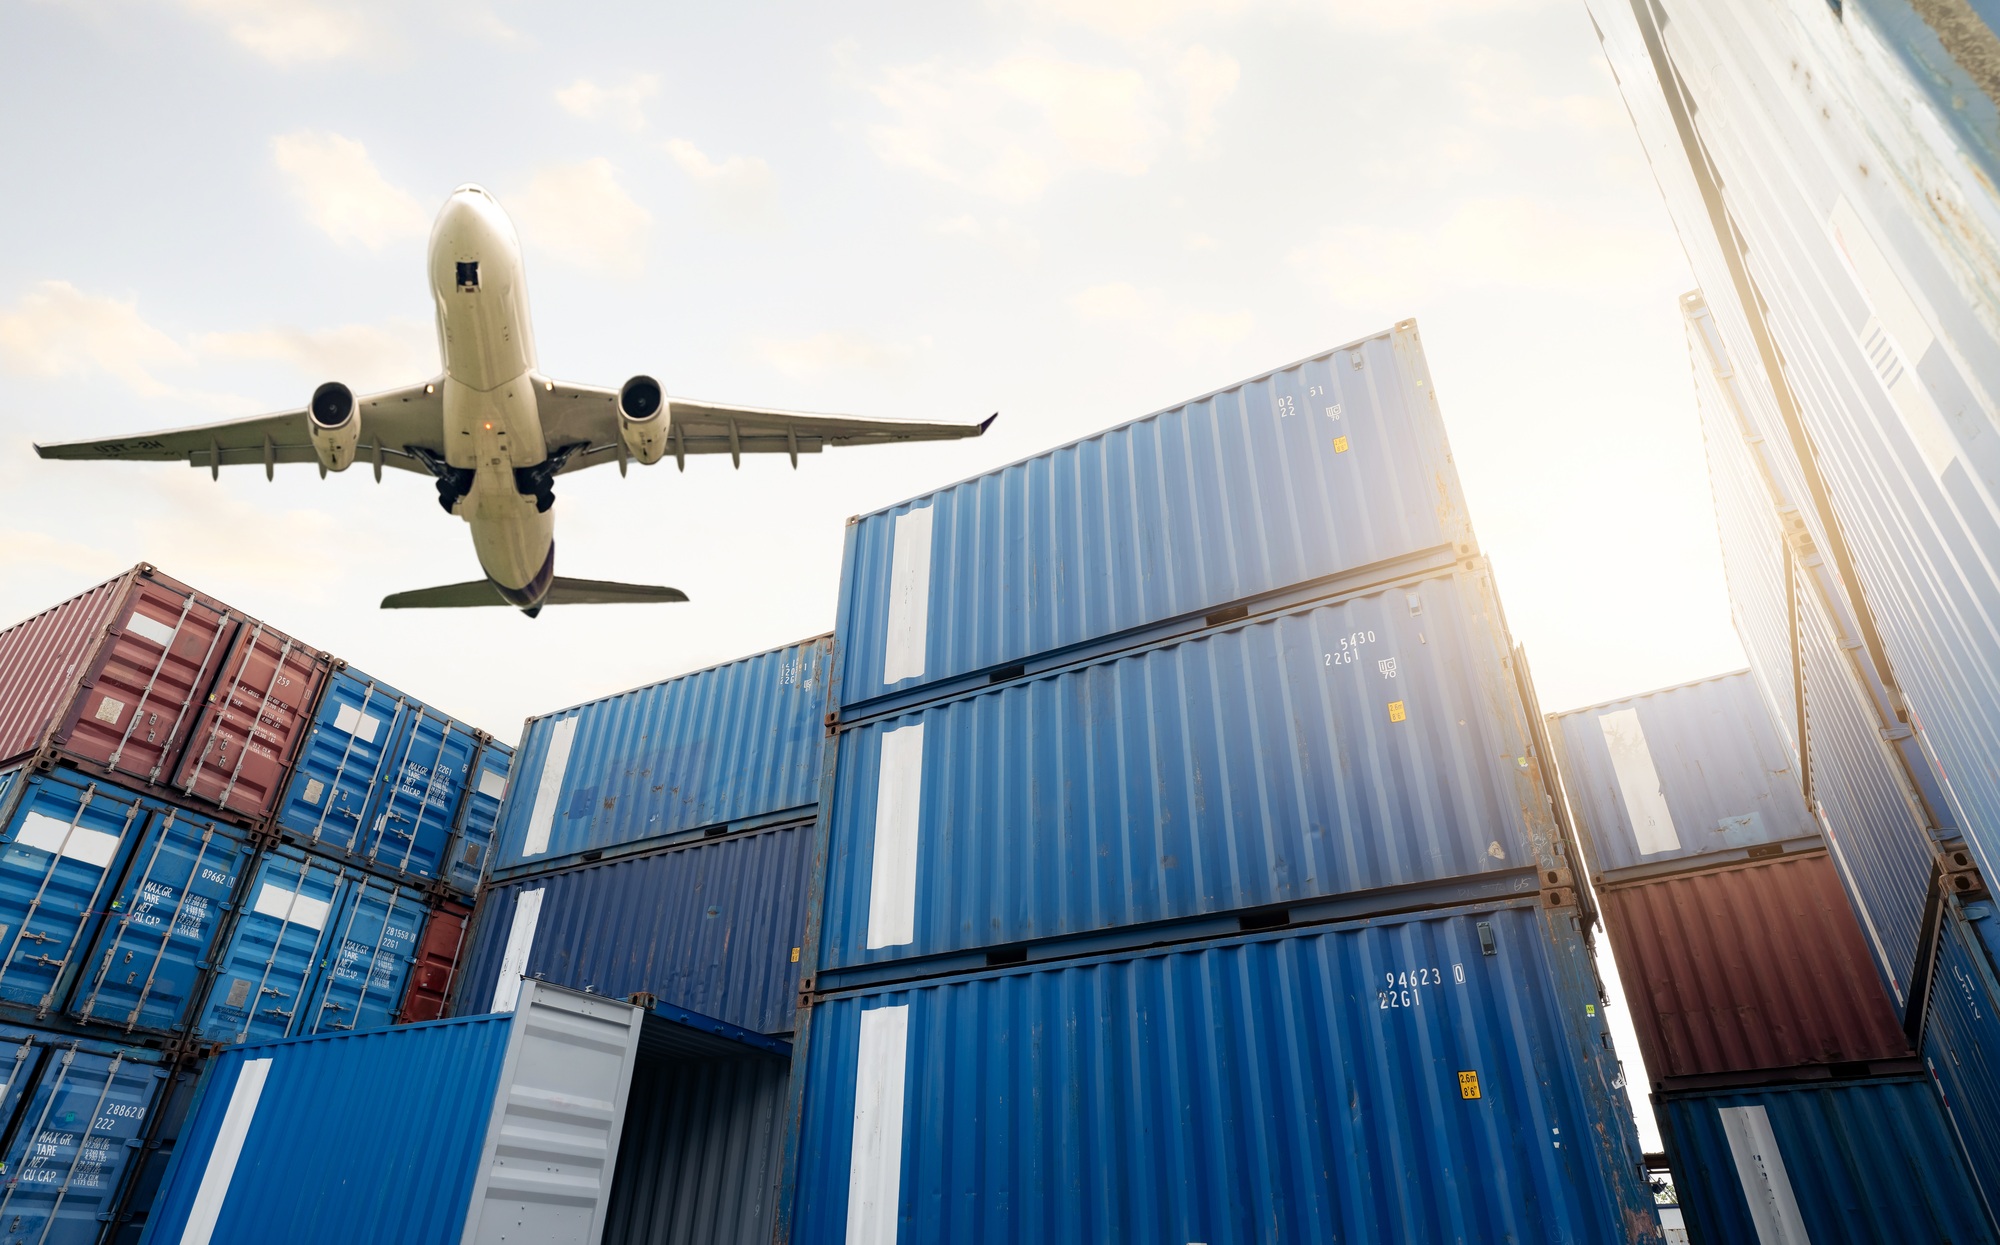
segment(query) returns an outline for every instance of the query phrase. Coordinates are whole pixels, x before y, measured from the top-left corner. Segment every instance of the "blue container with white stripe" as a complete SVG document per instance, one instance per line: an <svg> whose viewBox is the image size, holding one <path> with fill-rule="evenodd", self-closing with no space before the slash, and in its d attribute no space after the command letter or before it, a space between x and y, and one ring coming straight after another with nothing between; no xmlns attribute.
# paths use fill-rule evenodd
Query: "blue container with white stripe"
<svg viewBox="0 0 2000 1245"><path fill-rule="evenodd" d="M821 636L532 719L526 725L500 821L499 841L491 875L496 882L525 876L568 861L648 850L667 842L806 817L818 799L831 637Z"/></svg>
<svg viewBox="0 0 2000 1245"><path fill-rule="evenodd" d="M426 915L424 893L386 881L354 867L286 845L267 851L258 864L221 954L194 1032L200 1040L225 1044L387 1026L402 999Z"/></svg>
<svg viewBox="0 0 2000 1245"><path fill-rule="evenodd" d="M2000 915L1991 899L1965 903L1950 897L1945 903L1928 997L1921 1052L1967 1154L1975 1178L1991 1206L2000 1206Z"/></svg>
<svg viewBox="0 0 2000 1245"><path fill-rule="evenodd" d="M340 855L391 877L435 879L443 872L467 778L483 741L482 733L349 666L331 677L275 819L285 837L321 852Z"/></svg>
<svg viewBox="0 0 2000 1245"><path fill-rule="evenodd" d="M514 747L489 737L482 744L473 765L457 815L443 880L455 893L465 896L475 895L491 861L494 838L509 783Z"/></svg>
<svg viewBox="0 0 2000 1245"><path fill-rule="evenodd" d="M995 668L1214 610L1307 583L1364 585L1401 561L1471 555L1476 547L1415 321L859 519L849 525L836 634L841 652L838 699L844 719L866 714L917 689L946 691Z"/></svg>

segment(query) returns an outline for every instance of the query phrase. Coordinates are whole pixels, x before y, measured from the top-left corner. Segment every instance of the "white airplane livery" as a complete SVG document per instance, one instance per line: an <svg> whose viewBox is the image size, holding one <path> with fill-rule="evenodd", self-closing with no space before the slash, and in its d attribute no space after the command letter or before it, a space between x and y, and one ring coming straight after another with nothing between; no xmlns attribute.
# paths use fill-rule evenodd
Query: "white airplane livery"
<svg viewBox="0 0 2000 1245"><path fill-rule="evenodd" d="M685 601L676 589L565 578L555 575L554 480L561 474L608 462L653 464L670 455L684 471L687 455L727 453L738 467L745 453L787 453L796 469L799 455L833 447L976 437L993 423L921 423L790 412L671 398L651 376L636 375L615 390L558 382L538 371L519 244L510 220L490 193L470 183L452 192L432 228L428 261L443 373L431 380L359 397L338 380L319 385L304 409L126 438L35 445L43 459L183 461L219 476L222 466L261 464L270 479L277 463L318 463L322 476L367 461L379 483L385 465L434 477L441 507L466 520L485 579L388 595L383 608L513 605L533 617L547 604Z"/></svg>

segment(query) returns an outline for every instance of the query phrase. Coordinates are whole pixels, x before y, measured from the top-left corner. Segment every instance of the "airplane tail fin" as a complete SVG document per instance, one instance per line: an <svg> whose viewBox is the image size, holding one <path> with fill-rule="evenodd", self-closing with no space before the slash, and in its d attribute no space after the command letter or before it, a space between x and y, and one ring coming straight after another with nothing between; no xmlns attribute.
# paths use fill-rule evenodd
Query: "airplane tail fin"
<svg viewBox="0 0 2000 1245"><path fill-rule="evenodd" d="M684 593L674 588L562 577L555 577L543 604L679 603L689 600ZM458 608L512 605L490 581L484 579L392 594L382 600L381 609L438 608Z"/></svg>

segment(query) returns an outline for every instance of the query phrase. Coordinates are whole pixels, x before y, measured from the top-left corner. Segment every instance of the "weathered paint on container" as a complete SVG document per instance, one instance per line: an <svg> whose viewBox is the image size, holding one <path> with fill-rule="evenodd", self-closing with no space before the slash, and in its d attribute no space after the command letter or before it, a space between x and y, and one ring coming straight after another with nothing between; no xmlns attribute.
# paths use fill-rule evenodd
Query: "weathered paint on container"
<svg viewBox="0 0 2000 1245"><path fill-rule="evenodd" d="M841 648L839 702L845 712L900 690L936 684L1288 588L1441 549L1447 558L1477 551L1414 320L1392 329L857 520L850 524L836 634Z"/></svg>
<svg viewBox="0 0 2000 1245"><path fill-rule="evenodd" d="M1816 837L1820 831L1803 803L1795 767L1749 672L1736 672L1556 714L1563 781L1593 878L1609 878L1637 867L1671 862L1693 866L1703 857Z"/></svg>
<svg viewBox="0 0 2000 1245"><path fill-rule="evenodd" d="M1809 538L1835 561L1908 706L1909 722L1944 791L1951 823L1963 830L1989 876L2000 862L2000 735L2000 575L1988 553L2000 545L2000 439L1992 436L1993 377L2000 376L1999 209L1994 185L1951 137L1965 114L1941 80L1911 75L1899 47L1924 25L1906 5L1725 4L1678 0L1658 5L1592 4L1626 92L1681 100L1673 141L1648 142L1662 154L1679 144L1679 167L1661 176L1698 192L1667 196L1685 239L1708 233L1689 253L1733 359L1760 364L1778 399L1755 414L1767 438L1788 447L1786 492L1813 502L1800 515ZM1980 19L1967 14L1958 31L1988 37Z"/></svg>
<svg viewBox="0 0 2000 1245"><path fill-rule="evenodd" d="M469 898L476 894L491 861L498 824L510 778L514 747L489 737L481 745L454 822L453 836L443 878L452 891Z"/></svg>
<svg viewBox="0 0 2000 1245"><path fill-rule="evenodd" d="M224 942L193 1034L201 1040L227 1044L388 1025L402 1000L426 906L422 893L369 875L353 867L286 845L267 850L257 865Z"/></svg>
<svg viewBox="0 0 2000 1245"><path fill-rule="evenodd" d="M390 1241L413 1245L535 1241L563 1245L594 1245L599 1240L640 1028L640 1010L619 1000L589 997L531 982L516 1013L231 1048L214 1059L170 1168L145 1240L160 1243L190 1240L229 1245L284 1241L297 1245Z"/></svg>
<svg viewBox="0 0 2000 1245"><path fill-rule="evenodd" d="M1552 834L1489 571L1480 561L1332 603L1246 621L1098 663L1020 680L839 733L820 965L822 971L1481 875L1518 874L1518 889L1533 892Z"/></svg>
<svg viewBox="0 0 2000 1245"><path fill-rule="evenodd" d="M1908 1058L1914 1053L1884 990L1832 863L1821 850L1600 888L1600 904L1648 1071L1656 1084L1691 1077Z"/></svg>
<svg viewBox="0 0 2000 1245"><path fill-rule="evenodd" d="M1718 1242L1812 1241L1815 1245L1866 1245L1886 1241L1925 1241L1969 1245L1998 1239L1932 1086L1920 1075L1659 1098L1654 1105L1673 1172L1673 1186L1693 1236Z"/></svg>
<svg viewBox="0 0 2000 1245"><path fill-rule="evenodd" d="M590 853L612 853L805 809L817 803L831 637L821 636L528 720L514 765L518 768L502 813L493 877L500 882Z"/></svg>
<svg viewBox="0 0 2000 1245"><path fill-rule="evenodd" d="M812 1009L790 1236L799 1245L838 1241L1373 1240L1661 1241L1635 1137L1596 997L1588 952L1567 911L1547 914L1525 904L1191 944L1139 954L957 977L825 999Z"/></svg>
<svg viewBox="0 0 2000 1245"><path fill-rule="evenodd" d="M461 962L466 950L465 937L472 910L469 906L445 901L432 910L425 925L402 1005L397 1014L395 1023L410 1023L438 1019L445 1015Z"/></svg>
<svg viewBox="0 0 2000 1245"><path fill-rule="evenodd" d="M1996 952L2000 952L2000 918L1991 899L1966 903L1951 896L1944 901L1934 974L1928 994L1922 1046L1923 1056L1989 1207L2000 1206L2000 975L1996 975Z"/></svg>
<svg viewBox="0 0 2000 1245"><path fill-rule="evenodd" d="M246 619L237 626L233 643L193 724L188 745L171 783L182 797L204 801L259 822L269 815L282 797L291 761L309 726L310 716L329 666L328 657L258 620Z"/></svg>
<svg viewBox="0 0 2000 1245"><path fill-rule="evenodd" d="M481 741L476 730L349 666L333 674L301 749L276 817L277 826L287 837L324 853L342 855L393 876L430 879L441 875L462 796Z"/></svg>
<svg viewBox="0 0 2000 1245"><path fill-rule="evenodd" d="M7 1077L3 1103L8 1140L1 1158L8 1178L0 1188L0 1223L5 1223L11 1239L62 1245L95 1245L115 1216L122 1192L139 1157L148 1122L168 1077L156 1054L10 1027L0 1034L0 1074Z"/></svg>
<svg viewBox="0 0 2000 1245"><path fill-rule="evenodd" d="M810 825L795 825L713 839L490 886L480 899L453 1009L458 1016L500 1008L522 975L617 997L649 992L659 1000L760 1033L789 1032L793 1026L813 833Z"/></svg>

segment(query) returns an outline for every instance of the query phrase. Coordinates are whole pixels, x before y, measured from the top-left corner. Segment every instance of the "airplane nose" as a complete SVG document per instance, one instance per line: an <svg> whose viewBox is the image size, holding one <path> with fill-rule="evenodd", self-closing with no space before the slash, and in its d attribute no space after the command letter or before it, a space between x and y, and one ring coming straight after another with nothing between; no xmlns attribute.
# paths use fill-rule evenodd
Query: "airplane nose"
<svg viewBox="0 0 2000 1245"><path fill-rule="evenodd" d="M480 184L467 182L456 187L452 193L455 196L463 194L474 194L491 199L490 194Z"/></svg>

